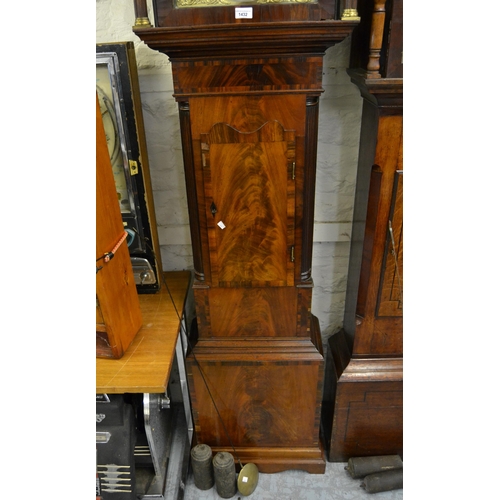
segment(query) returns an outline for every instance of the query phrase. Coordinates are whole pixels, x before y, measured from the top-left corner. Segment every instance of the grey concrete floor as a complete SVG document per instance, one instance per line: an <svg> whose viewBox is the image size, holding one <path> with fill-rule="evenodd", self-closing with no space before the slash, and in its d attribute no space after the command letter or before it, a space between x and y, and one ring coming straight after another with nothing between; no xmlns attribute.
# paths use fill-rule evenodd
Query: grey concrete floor
<svg viewBox="0 0 500 500"><path fill-rule="evenodd" d="M231 498L235 500L239 499L260 500L387 500L403 500L403 489L371 494L367 493L360 485L361 479L352 479L348 472L344 470L346 463L331 463L327 462L325 474L312 474L302 471L289 471L273 474L259 474L259 480L256 488L252 494L246 497L238 493ZM217 493L216 487L203 491L198 489L194 484L193 477L190 470L186 483L186 488L184 494L184 500L217 500L221 498Z"/></svg>

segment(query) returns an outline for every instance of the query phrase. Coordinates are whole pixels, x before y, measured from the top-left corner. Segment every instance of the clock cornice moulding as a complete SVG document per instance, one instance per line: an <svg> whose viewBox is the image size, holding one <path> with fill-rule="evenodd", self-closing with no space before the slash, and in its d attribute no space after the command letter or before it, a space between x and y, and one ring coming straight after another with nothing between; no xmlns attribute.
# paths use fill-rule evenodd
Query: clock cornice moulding
<svg viewBox="0 0 500 500"><path fill-rule="evenodd" d="M152 49L160 51L172 58L236 56L247 55L270 56L277 55L323 53L330 47L342 41L351 34L354 28L358 25L357 21L324 20L320 21L282 22L223 25L205 25L150 28L141 28L135 27L134 31L139 38Z"/></svg>

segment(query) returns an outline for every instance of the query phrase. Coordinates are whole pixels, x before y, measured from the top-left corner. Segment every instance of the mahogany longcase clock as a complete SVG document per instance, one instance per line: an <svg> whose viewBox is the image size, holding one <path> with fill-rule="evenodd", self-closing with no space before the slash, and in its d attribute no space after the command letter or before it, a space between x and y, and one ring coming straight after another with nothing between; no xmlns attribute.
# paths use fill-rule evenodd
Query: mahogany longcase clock
<svg viewBox="0 0 500 500"><path fill-rule="evenodd" d="M187 360L196 442L211 445L213 452L229 451L242 463L254 462L262 473L301 468L313 473L324 473L325 461L319 433L324 367L318 320L311 314L312 287L311 266L319 98L321 88L323 56L327 48L346 38L357 24L356 20L336 20L336 2L225 2L153 0L156 27L151 27L144 3L137 0L135 33L150 47L167 54L173 67L174 97L178 101L195 273L196 339Z"/></svg>
<svg viewBox="0 0 500 500"><path fill-rule="evenodd" d="M360 26L353 32L350 73L353 82L359 87L363 100L359 155L344 322L343 329L329 339L322 419L322 424L330 461L341 462L355 456L403 454L403 70L402 66L403 0L369 1L362 4Z"/></svg>

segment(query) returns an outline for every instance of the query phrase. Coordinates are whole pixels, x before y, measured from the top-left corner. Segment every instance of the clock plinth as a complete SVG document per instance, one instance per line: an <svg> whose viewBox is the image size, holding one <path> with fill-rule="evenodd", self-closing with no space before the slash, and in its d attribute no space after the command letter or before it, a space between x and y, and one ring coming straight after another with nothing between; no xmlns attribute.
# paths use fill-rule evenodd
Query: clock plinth
<svg viewBox="0 0 500 500"><path fill-rule="evenodd" d="M209 443L213 451L226 451L236 455L242 463L255 463L261 473L271 473L292 469L299 469L314 473L325 473L325 463L323 447L319 439L320 406L323 384L323 357L318 347L308 338L291 337L276 339L223 338L215 339L199 339L191 354L187 356L188 376L194 414L197 443ZM313 318L314 337L320 343L318 321Z"/></svg>

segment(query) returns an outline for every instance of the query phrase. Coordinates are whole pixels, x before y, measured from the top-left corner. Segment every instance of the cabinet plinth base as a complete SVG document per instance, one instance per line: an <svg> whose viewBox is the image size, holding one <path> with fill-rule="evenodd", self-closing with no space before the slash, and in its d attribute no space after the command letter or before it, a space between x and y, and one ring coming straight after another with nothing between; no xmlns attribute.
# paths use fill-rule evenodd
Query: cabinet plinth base
<svg viewBox="0 0 500 500"><path fill-rule="evenodd" d="M328 461L333 462L344 462L353 457L399 454L402 458L403 449L403 358L379 358L347 359L341 355L347 351L338 340L342 338L342 331L330 338L327 356L326 377L327 381L322 410L322 431L328 452Z"/></svg>
<svg viewBox="0 0 500 500"><path fill-rule="evenodd" d="M235 447L236 452L231 448L219 447L213 446L212 450L214 454L220 451L225 451L232 454L235 458L236 468L239 469L238 458L240 459L242 465L253 462L261 473L276 473L288 470L302 470L312 474L324 474L326 467L326 462L323 447L317 448L257 448L253 449L249 448L239 448Z"/></svg>
<svg viewBox="0 0 500 500"><path fill-rule="evenodd" d="M270 473L293 469L305 470L311 473L324 473L326 464L322 445L320 441L319 430L324 368L323 355L317 347L318 343L308 338L291 337L278 339L200 339L187 358L187 365L195 429L196 443L209 445L214 452L227 451L243 463L255 463L261 472ZM313 339L320 335L317 319L313 317Z"/></svg>

